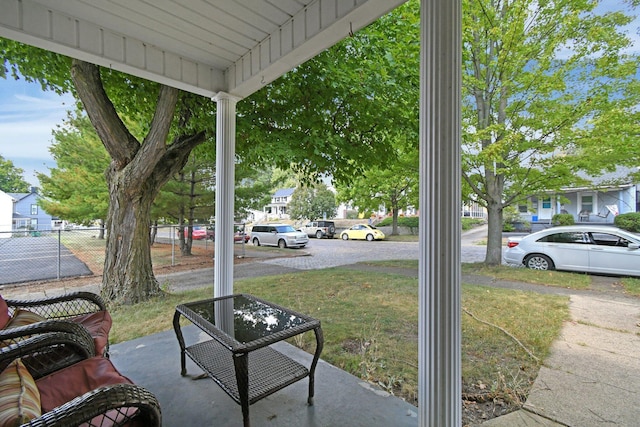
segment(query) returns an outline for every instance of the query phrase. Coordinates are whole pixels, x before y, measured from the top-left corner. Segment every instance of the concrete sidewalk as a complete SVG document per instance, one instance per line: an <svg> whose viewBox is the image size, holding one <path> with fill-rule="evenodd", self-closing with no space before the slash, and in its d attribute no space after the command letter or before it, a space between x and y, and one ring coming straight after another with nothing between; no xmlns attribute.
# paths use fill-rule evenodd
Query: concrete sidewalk
<svg viewBox="0 0 640 427"><path fill-rule="evenodd" d="M483 423L482 427L576 426L583 427L610 425L621 426L640 426L640 300L631 298L599 296L570 295L570 312L571 320L565 323L560 336L552 346L551 354L544 362L523 409Z"/></svg>

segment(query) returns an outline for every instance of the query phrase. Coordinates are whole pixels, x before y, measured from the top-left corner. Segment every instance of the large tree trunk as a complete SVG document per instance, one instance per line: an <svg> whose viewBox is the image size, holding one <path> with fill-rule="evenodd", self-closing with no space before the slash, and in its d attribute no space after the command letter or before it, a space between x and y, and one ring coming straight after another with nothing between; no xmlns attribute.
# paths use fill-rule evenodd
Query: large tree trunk
<svg viewBox="0 0 640 427"><path fill-rule="evenodd" d="M127 304L137 303L161 292L152 270L149 228L152 202L161 188L173 174L178 173L184 166L192 149L206 139L205 133L201 132L191 135L178 135L170 145L167 141L178 98L178 90L161 85L153 119L143 143L139 142L128 130L117 114L103 87L98 66L73 59L71 73L76 89L90 120L112 160L106 175L110 194L110 201L107 220L107 241L101 295L108 301Z"/></svg>
<svg viewBox="0 0 640 427"><path fill-rule="evenodd" d="M391 235L395 236L399 235L398 226L398 207L397 203L393 205L392 216L392 230Z"/></svg>
<svg viewBox="0 0 640 427"><path fill-rule="evenodd" d="M502 204L493 202L488 204L487 210L488 216L488 225L487 248L485 260L485 264L490 265L500 265L502 262L502 227L503 211Z"/></svg>
<svg viewBox="0 0 640 427"><path fill-rule="evenodd" d="M108 178L110 200L107 224L107 241L101 294L107 300L125 304L137 303L161 292L159 285L153 273L150 248L149 215L156 192L151 189L148 183L137 183L124 184L130 182L129 169L119 171L111 169Z"/></svg>
<svg viewBox="0 0 640 427"><path fill-rule="evenodd" d="M488 222L487 253L486 251L485 265L500 265L502 261L502 238L503 202L502 198L504 186L504 176L499 174L494 174L491 165L485 164L486 195Z"/></svg>

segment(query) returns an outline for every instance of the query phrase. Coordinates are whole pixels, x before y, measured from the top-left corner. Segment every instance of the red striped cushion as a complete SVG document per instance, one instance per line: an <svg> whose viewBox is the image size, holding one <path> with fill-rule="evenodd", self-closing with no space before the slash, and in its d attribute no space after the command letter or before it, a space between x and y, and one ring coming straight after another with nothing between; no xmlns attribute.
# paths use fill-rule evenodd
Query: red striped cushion
<svg viewBox="0 0 640 427"><path fill-rule="evenodd" d="M0 294L0 329L4 328L9 321L10 319L9 311L8 310L8 306L6 302L2 297Z"/></svg>
<svg viewBox="0 0 640 427"><path fill-rule="evenodd" d="M18 426L40 416L41 415L40 394L34 380L20 359L16 359L8 365L0 375L0 426L5 426L9 427Z"/></svg>

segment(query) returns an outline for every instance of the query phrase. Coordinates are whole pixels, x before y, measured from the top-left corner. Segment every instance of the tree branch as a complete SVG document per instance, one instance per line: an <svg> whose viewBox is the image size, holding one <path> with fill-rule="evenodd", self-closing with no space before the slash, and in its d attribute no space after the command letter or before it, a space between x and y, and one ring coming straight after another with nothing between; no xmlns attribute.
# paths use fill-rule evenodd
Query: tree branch
<svg viewBox="0 0 640 427"><path fill-rule="evenodd" d="M75 87L89 118L102 142L118 170L124 168L134 157L140 147L140 143L133 137L119 117L111 101L104 90L98 66L74 58L71 67L71 76Z"/></svg>
<svg viewBox="0 0 640 427"><path fill-rule="evenodd" d="M526 347L514 336L502 327L480 319L474 315L474 314L463 307L462 310L467 314L477 321L500 330L501 331L512 339L533 359L537 362L540 362L540 359L537 357Z"/></svg>

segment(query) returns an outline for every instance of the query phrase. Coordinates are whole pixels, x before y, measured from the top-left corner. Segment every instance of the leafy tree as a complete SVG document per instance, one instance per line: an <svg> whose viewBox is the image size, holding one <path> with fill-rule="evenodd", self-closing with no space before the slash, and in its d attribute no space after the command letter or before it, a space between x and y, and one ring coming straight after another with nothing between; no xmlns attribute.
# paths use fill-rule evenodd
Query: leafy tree
<svg viewBox="0 0 640 427"><path fill-rule="evenodd" d="M11 41L1 39L0 48L5 65L0 71L2 77L6 77L8 64L14 77L22 75L28 80L38 81L44 89L73 93L80 101L111 159L106 175L109 191L109 200L106 226L107 240L101 293L105 300L131 304L160 293L160 288L152 270L149 227L152 202L163 184L184 166L192 149L205 141L215 117L211 101L201 97L73 59ZM141 128L145 138L137 138L120 117L126 117Z"/></svg>
<svg viewBox="0 0 640 427"><path fill-rule="evenodd" d="M418 4L414 2L410 11L406 8L385 17L297 67L250 97L238 104L238 141L242 141L238 150L244 161L259 164L273 164L282 169L291 169L306 181L313 182L320 176L331 176L335 182L349 182L373 165L382 167L392 161L395 153L389 144L400 134L408 135L406 140L417 146L418 125L417 116L419 80L418 68L419 46L418 38L410 39L409 35L418 35L419 23Z"/></svg>
<svg viewBox="0 0 640 427"><path fill-rule="evenodd" d="M336 202L334 193L327 188L326 184L322 183L318 183L313 185L298 186L292 195L288 208L289 214L292 219L303 219L314 220L324 218L333 218L336 213Z"/></svg>
<svg viewBox="0 0 640 427"><path fill-rule="evenodd" d="M107 216L109 194L105 176L110 160L106 151L88 118L80 110L69 114L66 124L54 131L54 141L49 149L56 162L57 167L50 169L50 176L41 173L37 175L41 185L41 197L38 203L49 213L62 219L87 225L96 220L105 221Z"/></svg>
<svg viewBox="0 0 640 427"><path fill-rule="evenodd" d="M149 232L151 204L162 185L180 170L193 148L205 140L215 122L214 105L210 100L52 53L7 40L0 40L1 56L10 69L0 68L1 76L11 75L40 83L44 89L74 93L82 103L111 159L107 174L110 198L107 218L107 244L102 294L105 299L127 302L140 301L161 291L151 269ZM238 104L237 157L248 166L262 168L270 164L307 172L308 178L326 171L338 179L346 179L370 164L379 164L387 157L386 136L394 122L402 122L406 109L396 107L405 102L400 89L384 92L377 90L387 80L372 71L382 67L371 58L383 50L372 44L367 51L364 38L360 43L363 48L358 52L348 42L339 44L332 55L326 54L297 68L287 75ZM136 138L119 117L126 117L141 125L144 137ZM394 70L397 64L386 63L384 70ZM339 67L334 57L341 57L345 63Z"/></svg>
<svg viewBox="0 0 640 427"><path fill-rule="evenodd" d="M161 195L166 195L157 198L155 204L164 202L164 213L178 222L178 236L181 255L190 256L193 242L192 233L194 224L207 224L207 220L213 216L215 195L214 190L214 180L215 172L208 161L199 156L196 149L191 155L185 167L164 186Z"/></svg>
<svg viewBox="0 0 640 427"><path fill-rule="evenodd" d="M0 190L7 193L25 192L28 191L29 185L23 178L24 170L14 166L13 162L0 155Z"/></svg>
<svg viewBox="0 0 640 427"><path fill-rule="evenodd" d="M624 53L631 41L618 29L631 20L621 12L597 14L594 10L599 2L592 0L548 2L532 0L497 1L493 0L463 0L463 178L488 211L488 235L486 264L501 263L501 229L504 209L533 195L579 183L576 171L581 169L595 172L614 167L622 160L637 162L640 155L636 143L623 146L638 129L637 108L639 91L637 79L638 57ZM594 156L592 150L597 144L600 148L595 152L617 152L607 158Z"/></svg>
<svg viewBox="0 0 640 427"><path fill-rule="evenodd" d="M392 235L398 235L398 215L400 210L412 206L417 206L418 202L419 168L417 151L413 149L405 153L399 152L395 160L384 168L376 167L369 169L361 176L357 177L348 185L339 187L339 197L341 201L347 202L363 211L373 211L378 210L380 206L384 206L392 211Z"/></svg>
<svg viewBox="0 0 640 427"><path fill-rule="evenodd" d="M272 168L257 169L244 162L236 163L235 174L235 179L236 183L235 192L235 200L234 204L236 221L239 221L247 217L251 209L260 210L271 201L271 194L281 181L281 180Z"/></svg>

